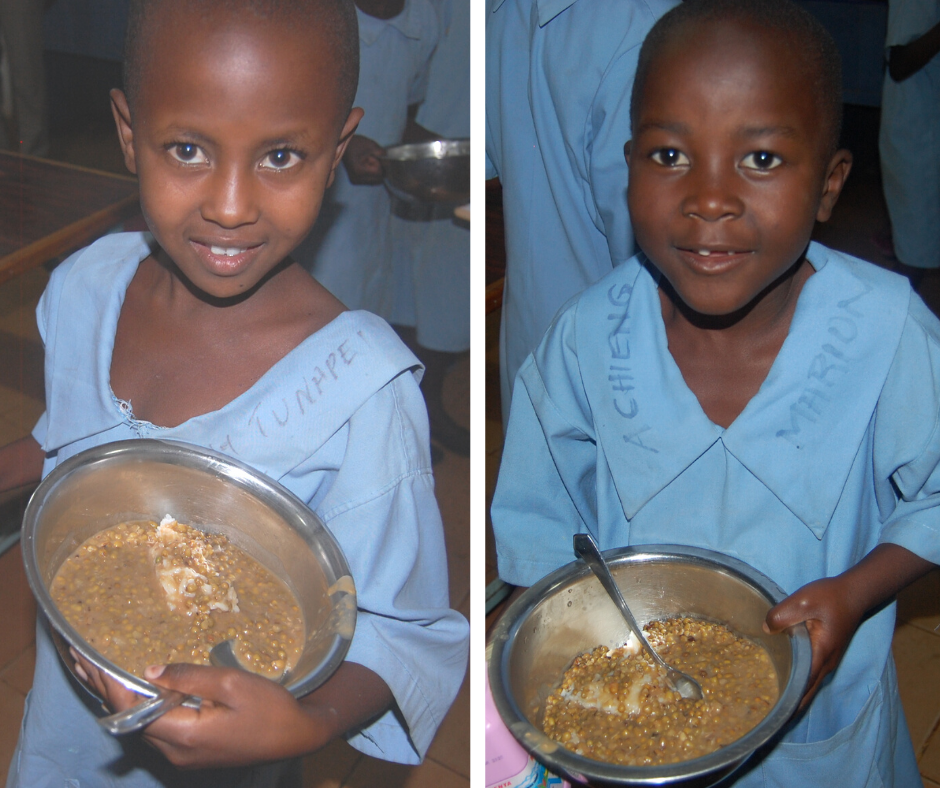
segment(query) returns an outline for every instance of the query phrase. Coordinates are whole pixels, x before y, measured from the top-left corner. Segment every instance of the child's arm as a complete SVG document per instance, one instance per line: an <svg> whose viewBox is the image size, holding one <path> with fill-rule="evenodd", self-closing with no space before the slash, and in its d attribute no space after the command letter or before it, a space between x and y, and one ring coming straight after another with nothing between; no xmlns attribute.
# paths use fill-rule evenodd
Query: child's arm
<svg viewBox="0 0 940 788"><path fill-rule="evenodd" d="M303 755L316 751L344 733L359 728L378 717L393 704L392 694L383 680L370 669L346 661L325 684L298 702L283 687L267 679L243 671L182 664L168 665L162 674L147 672L147 678L153 683L203 698L202 709L177 708L146 728L142 736L165 755L173 764L182 768L196 768L245 765ZM122 710L140 702L141 697L101 674L90 662L78 657L78 664L111 710Z"/></svg>
<svg viewBox="0 0 940 788"><path fill-rule="evenodd" d="M905 45L890 47L888 57L888 68L891 78L896 82L901 82L926 66L940 51L940 23L937 23L924 35Z"/></svg>
<svg viewBox="0 0 940 788"><path fill-rule="evenodd" d="M380 185L383 181L383 168L378 157L385 154L385 149L373 140L362 135L356 134L350 140L343 157L343 163L350 181L353 185Z"/></svg>
<svg viewBox="0 0 940 788"><path fill-rule="evenodd" d="M852 638L866 613L887 602L906 586L930 570L934 565L899 545L884 543L875 548L859 563L840 575L811 582L793 593L768 613L766 623L767 630L774 633L804 621L809 631L812 647L812 661L809 682L801 707L805 707L815 694L825 676L837 667Z"/></svg>
<svg viewBox="0 0 940 788"><path fill-rule="evenodd" d="M30 435L0 448L0 491L6 491L37 482L41 479L44 459L44 452L35 439Z"/></svg>

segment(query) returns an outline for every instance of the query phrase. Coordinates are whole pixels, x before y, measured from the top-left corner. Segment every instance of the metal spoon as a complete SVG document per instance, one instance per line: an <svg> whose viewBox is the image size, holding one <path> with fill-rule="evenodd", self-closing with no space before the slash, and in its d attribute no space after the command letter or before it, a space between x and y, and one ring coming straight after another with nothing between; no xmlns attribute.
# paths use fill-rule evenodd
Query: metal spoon
<svg viewBox="0 0 940 788"><path fill-rule="evenodd" d="M574 551L577 556L584 560L615 603L629 626L649 655L665 671L669 685L684 698L701 699L703 695L701 687L697 681L687 674L666 664L652 647L635 619L611 573L608 565L602 556L594 539L590 534L575 534L574 539Z"/></svg>
<svg viewBox="0 0 940 788"><path fill-rule="evenodd" d="M148 698L140 703L125 710L98 719L98 723L110 733L117 736L124 735L139 730L193 697L171 689L161 689L156 696ZM226 667L244 669L238 660L233 648L234 641L230 639L214 645L209 654L210 663L216 667Z"/></svg>

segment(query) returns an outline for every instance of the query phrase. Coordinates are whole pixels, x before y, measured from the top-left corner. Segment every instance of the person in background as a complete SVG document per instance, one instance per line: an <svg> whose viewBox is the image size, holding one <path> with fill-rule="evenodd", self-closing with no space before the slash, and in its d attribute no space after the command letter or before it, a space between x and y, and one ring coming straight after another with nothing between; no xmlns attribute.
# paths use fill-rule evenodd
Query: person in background
<svg viewBox="0 0 940 788"><path fill-rule="evenodd" d="M635 253L626 200L627 168L623 158L623 143L629 136L629 98L640 45L656 19L676 4L674 0L487 0L486 46L486 177L501 179L505 223L506 271L500 334L500 377L503 422L507 420L516 371L538 342L559 306Z"/></svg>
<svg viewBox="0 0 940 788"><path fill-rule="evenodd" d="M890 0L888 7L888 30L885 43L887 67L883 85L879 147L883 185L890 221L897 270L909 278L915 290L919 288L926 272L940 267L940 57L940 2L936 0Z"/></svg>
<svg viewBox="0 0 940 788"><path fill-rule="evenodd" d="M356 134L351 139L331 189L327 192L317 225L296 251L295 257L309 272L350 309L365 309L379 313L386 289L392 281L392 254L390 233L391 197L383 185L383 171L379 158L386 147L417 136L414 120L418 105L424 100L428 79L430 58L438 42L438 20L429 0L357 0L360 50L360 80L354 104L365 111Z"/></svg>
<svg viewBox="0 0 940 788"><path fill-rule="evenodd" d="M43 58L43 13L46 5L45 0L0 0L0 45L9 65L12 91L12 104L16 122L16 139L7 139L5 145L2 123L0 123L0 147L6 147L17 152L38 156L47 156L49 147L44 65Z"/></svg>
<svg viewBox="0 0 940 788"><path fill-rule="evenodd" d="M421 384L428 408L432 439L462 456L470 456L469 432L450 418L443 405L444 378L461 354L470 349L470 237L468 225L454 218L454 205L425 204L400 206L392 212L391 225L394 282L385 288L383 301L376 310L390 322L427 368ZM416 123L430 138L461 139L470 137L470 0L432 0L439 19L441 37L431 61L426 98L417 110Z"/></svg>

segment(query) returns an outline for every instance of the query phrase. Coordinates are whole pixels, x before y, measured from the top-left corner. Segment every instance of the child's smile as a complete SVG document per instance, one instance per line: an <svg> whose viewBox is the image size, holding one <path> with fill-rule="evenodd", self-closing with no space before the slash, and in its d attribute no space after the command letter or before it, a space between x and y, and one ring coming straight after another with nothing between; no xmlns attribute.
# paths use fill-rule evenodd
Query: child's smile
<svg viewBox="0 0 940 788"><path fill-rule="evenodd" d="M328 46L291 30L251 24L251 19L229 19L222 25L196 15L181 23L167 22L154 31L150 58L138 97L129 109L121 93L114 92L116 114L129 168L139 175L142 211L161 249L196 289L218 299L246 293L284 261L313 225L343 148L342 143L361 115L355 110L345 125L335 81L321 76L336 70Z"/></svg>
<svg viewBox="0 0 940 788"><path fill-rule="evenodd" d="M689 309L704 315L728 315L751 305L801 260L816 220L826 220L847 172L842 153L830 158L816 97L801 69L791 58L787 43L757 28L737 23L697 28L694 41L674 39L659 56L645 86L628 155L630 167L629 206L638 243Z"/></svg>

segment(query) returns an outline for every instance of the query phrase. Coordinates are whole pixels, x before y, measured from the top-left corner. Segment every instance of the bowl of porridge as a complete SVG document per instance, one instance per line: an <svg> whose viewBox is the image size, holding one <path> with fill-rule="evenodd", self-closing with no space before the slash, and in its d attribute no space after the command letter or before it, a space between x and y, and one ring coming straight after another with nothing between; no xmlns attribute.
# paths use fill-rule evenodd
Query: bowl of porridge
<svg viewBox="0 0 940 788"><path fill-rule="evenodd" d="M808 681L811 659L809 636L804 625L770 636L761 629L768 610L786 596L770 579L743 562L712 551L674 545L650 545L604 551L604 557L642 629L666 662L692 675L702 685L704 699L682 699L643 653L612 601L583 561L571 562L532 586L510 606L495 627L488 645L488 675L495 705L508 728L527 751L553 772L574 782L595 785L712 785L738 769L754 751L773 737L796 711Z"/></svg>
<svg viewBox="0 0 940 788"><path fill-rule="evenodd" d="M126 687L152 698L159 690L141 676L146 665L173 662L208 664L211 647L228 640L241 666L279 682L297 698L324 683L345 658L356 624L356 592L346 559L334 537L313 512L283 486L232 458L185 443L159 440L127 440L90 449L64 461L43 480L31 498L23 518L22 549L28 581L65 665L74 670L69 646Z"/></svg>

